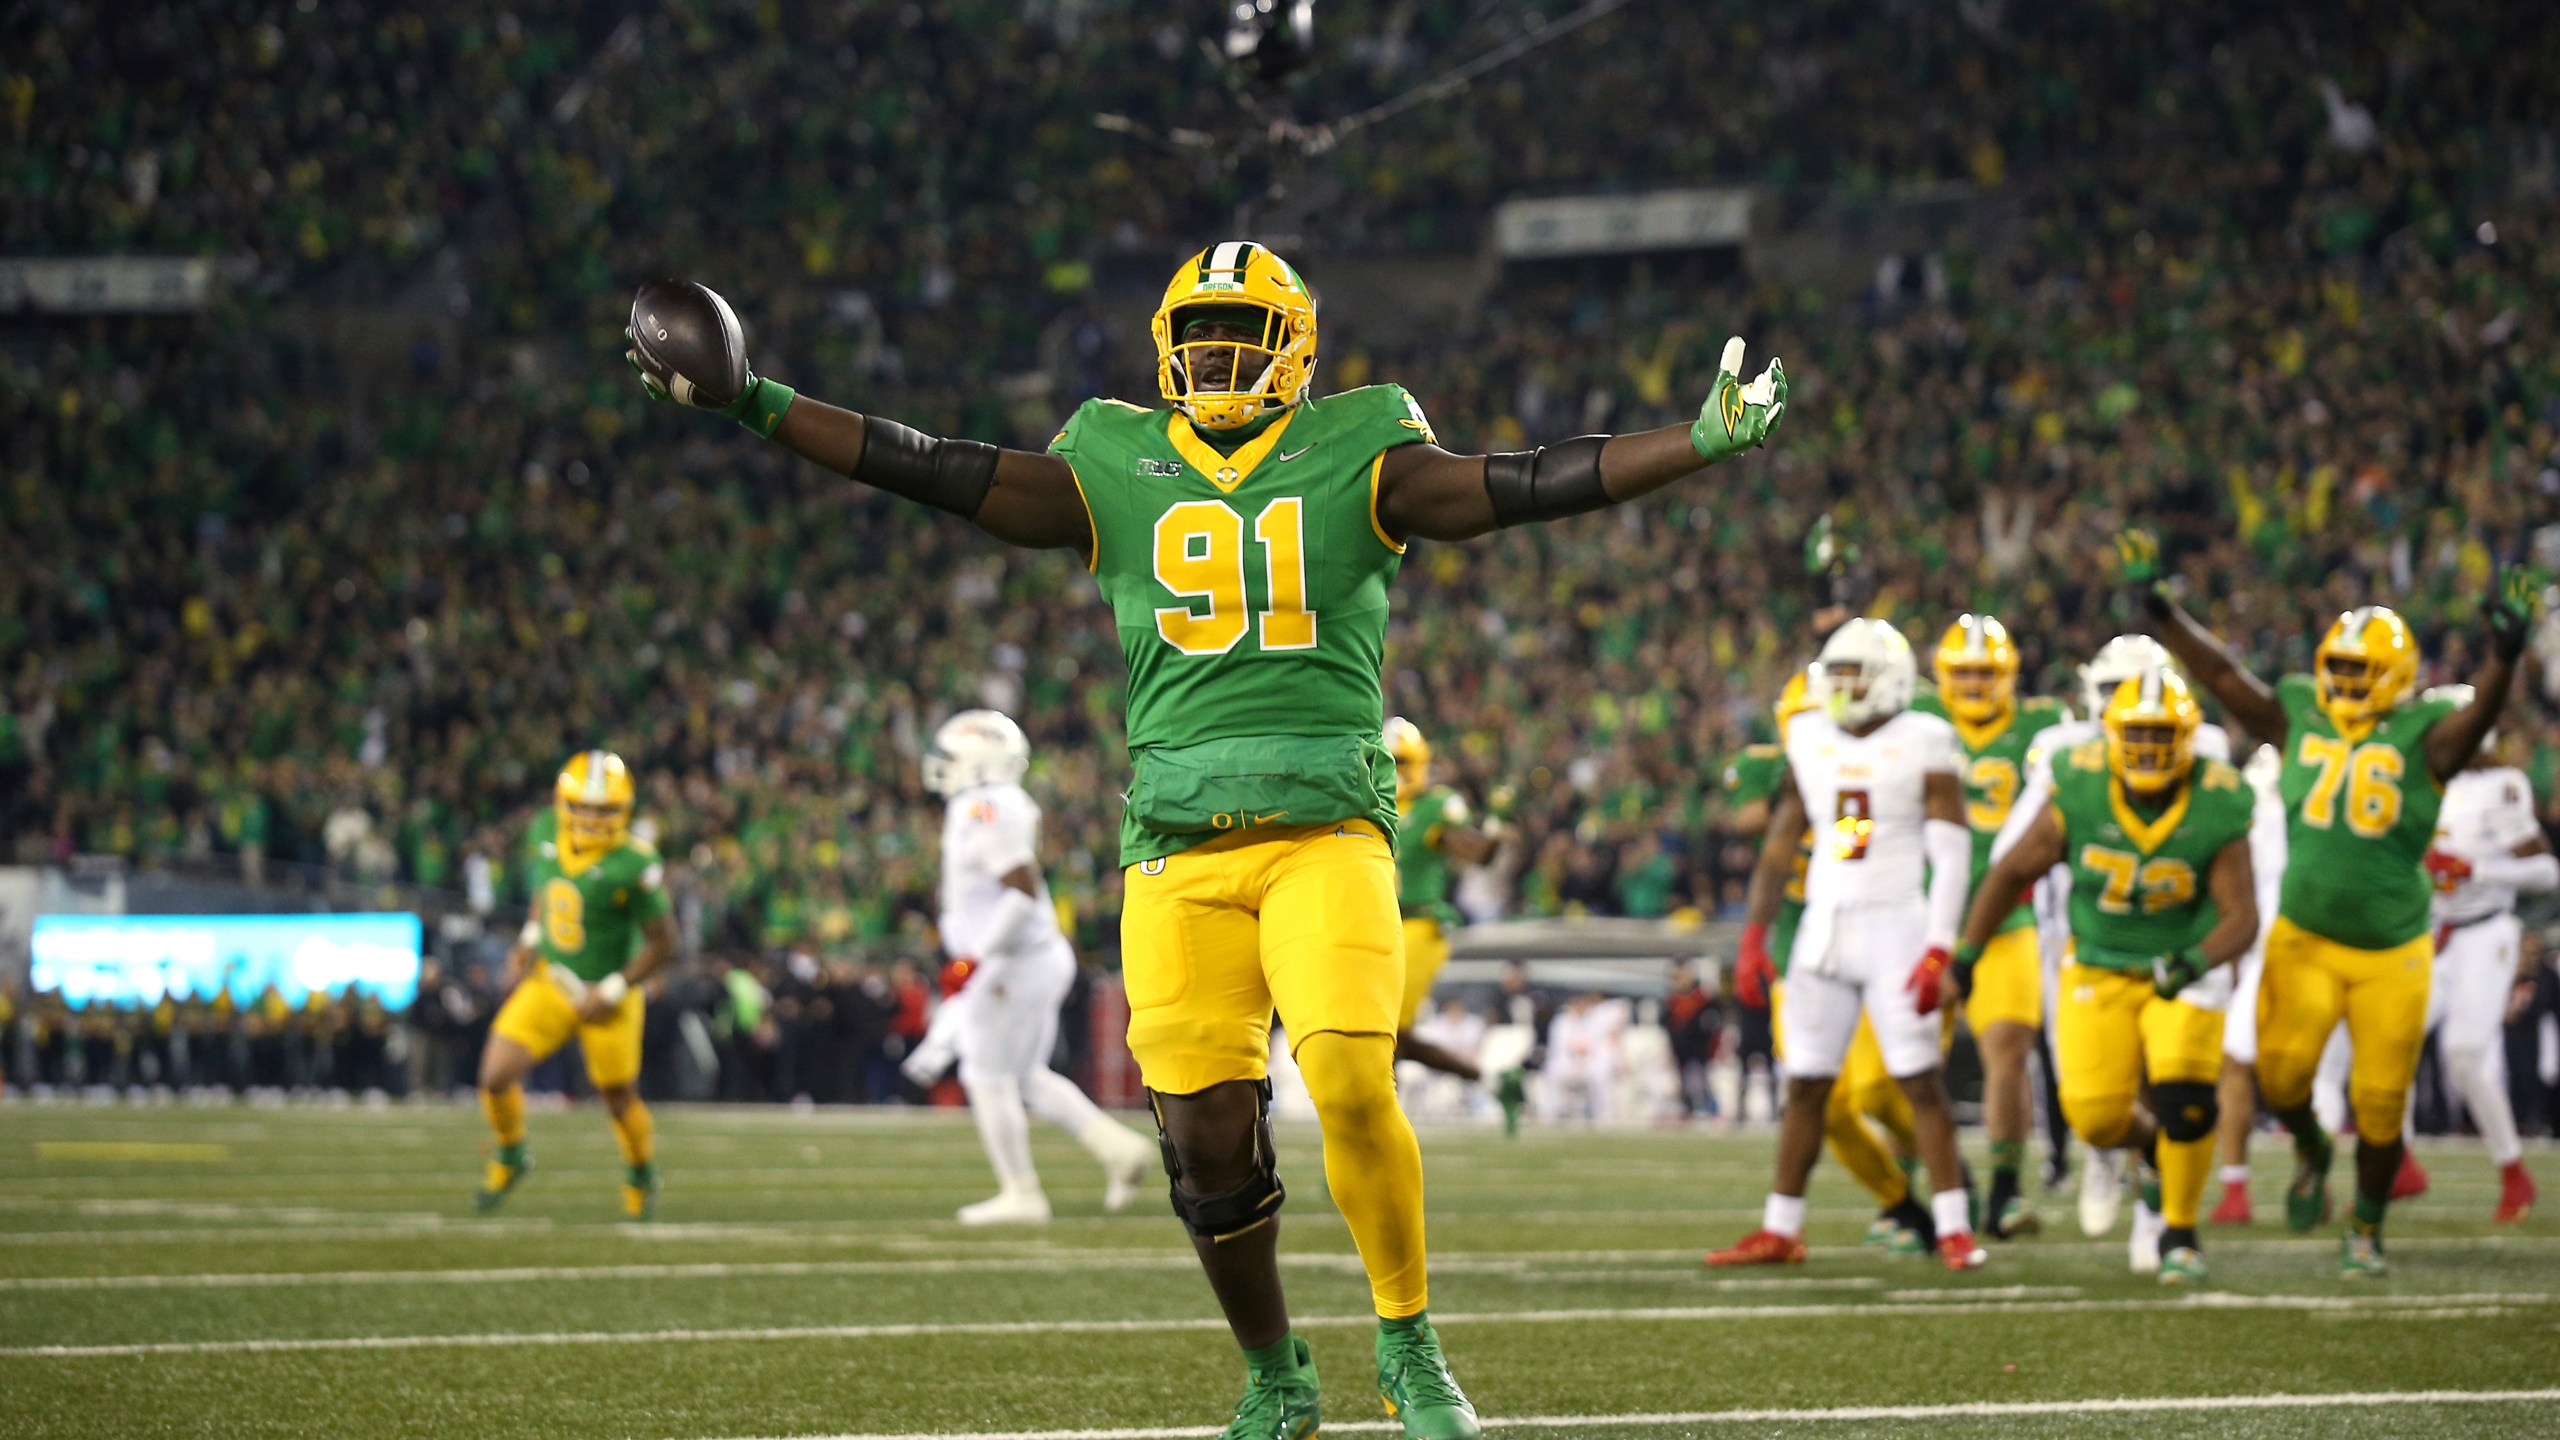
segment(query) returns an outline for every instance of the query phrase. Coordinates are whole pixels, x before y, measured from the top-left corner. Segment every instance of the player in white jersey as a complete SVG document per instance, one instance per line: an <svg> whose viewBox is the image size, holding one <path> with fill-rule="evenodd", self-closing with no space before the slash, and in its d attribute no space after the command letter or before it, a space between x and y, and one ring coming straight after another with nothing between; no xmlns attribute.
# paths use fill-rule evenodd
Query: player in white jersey
<svg viewBox="0 0 2560 1440"><path fill-rule="evenodd" d="M1046 1223L1052 1214L1029 1153L1028 1110L1073 1134L1106 1168L1106 1209L1116 1211L1129 1203L1155 1155L1155 1147L1135 1131L1114 1120L1049 1065L1061 1005L1073 983L1076 965L1037 862L1040 809L1019 783L1030 756L1026 738L1011 719L992 710L970 710L954 716L939 729L923 766L926 788L945 797L939 925L947 954L971 966L965 987L947 1003L959 1006L954 1036L963 1086L1000 1187L998 1195L958 1211L962 1224Z"/></svg>
<svg viewBox="0 0 2560 1440"><path fill-rule="evenodd" d="M2263 963L2266 930L2264 926L2240 962L2223 1030L2223 1065L2218 1086L2217 1142L2221 1163L2222 1196L2208 1218L2215 1224L2249 1224L2255 1218L2249 1191L2248 1145L2258 1114L2255 1069L2257 1058L2257 994ZM2260 915L2275 915L2287 857L2286 812L2278 787L2282 756L2273 746L2260 745L2241 772L2255 794L2249 844Z"/></svg>
<svg viewBox="0 0 2560 1440"><path fill-rule="evenodd" d="M1938 1254L1951 1269L1971 1269L1989 1258L1973 1238L1953 1123L1940 1075L1940 1003L1952 995L1952 949L1970 881L1971 851L1953 727L1944 719L1909 710L1917 669L1909 642L1886 621L1861 617L1835 630L1810 671L1813 709L1795 717L1786 729L1787 772L1751 884L1744 945L1747 961L1765 969L1766 935L1806 830L1818 826L1806 883L1806 903L1789 959L1781 1038L1788 1084L1773 1185L1760 1230L1706 1258L1714 1266L1801 1262L1805 1185L1821 1148L1826 1103L1863 1011L1892 1074L1910 1099L1915 1137L1933 1187L1930 1208Z"/></svg>
<svg viewBox="0 0 2560 1440"><path fill-rule="evenodd" d="M2520 976L2521 927L2515 913L2519 892L2560 889L2560 859L2552 855L2535 814L2530 783L2521 770L2495 763L2493 731L2470 766L2446 785L2426 868L2435 881L2436 949L2427 1023L2438 1038L2440 1060L2501 1174L2501 1197L2494 1219L2513 1224L2529 1216L2537 1191L2526 1168L2506 1085L2502 1031ZM2429 690L2425 698L2470 704L2471 686L2451 685Z"/></svg>

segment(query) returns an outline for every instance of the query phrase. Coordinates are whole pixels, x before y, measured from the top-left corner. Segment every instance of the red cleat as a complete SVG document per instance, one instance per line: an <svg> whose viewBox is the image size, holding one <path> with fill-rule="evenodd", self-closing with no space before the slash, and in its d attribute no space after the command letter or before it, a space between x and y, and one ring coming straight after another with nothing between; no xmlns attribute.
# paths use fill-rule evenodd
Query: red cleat
<svg viewBox="0 0 2560 1440"><path fill-rule="evenodd" d="M1705 1265L1712 1268L1725 1268L1754 1265L1785 1264L1803 1264L1807 1251L1801 1238L1763 1229L1747 1235L1733 1246L1708 1253L1704 1258Z"/></svg>
<svg viewBox="0 0 2560 1440"><path fill-rule="evenodd" d="M2254 1216L2251 1198L2245 1183L2225 1182L2221 1199L2208 1218L2215 1225L2247 1225L2253 1223Z"/></svg>
<svg viewBox="0 0 2560 1440"><path fill-rule="evenodd" d="M1964 1271L1982 1267L1989 1262L1989 1254L1975 1242L1974 1236L1968 1232L1955 1232L1940 1237L1937 1248L1940 1260L1949 1270Z"/></svg>
<svg viewBox="0 0 2560 1440"><path fill-rule="evenodd" d="M2529 1217L2538 1194L2536 1186L2519 1158L2500 1168L2502 1180L2500 1201L2493 1220L2502 1224L2519 1224Z"/></svg>
<svg viewBox="0 0 2560 1440"><path fill-rule="evenodd" d="M2413 1199L2426 1193L2431 1183L2427 1173L2411 1151L2404 1150L2403 1159L2392 1183L2389 1198L2393 1201Z"/></svg>

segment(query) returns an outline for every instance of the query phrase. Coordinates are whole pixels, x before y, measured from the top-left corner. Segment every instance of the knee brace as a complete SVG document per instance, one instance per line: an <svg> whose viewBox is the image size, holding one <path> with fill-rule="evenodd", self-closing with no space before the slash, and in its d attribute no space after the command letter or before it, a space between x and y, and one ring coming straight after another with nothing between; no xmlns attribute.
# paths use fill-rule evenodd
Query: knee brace
<svg viewBox="0 0 2560 1440"><path fill-rule="evenodd" d="M2162 1137L2172 1142L2189 1143L2206 1139L2214 1134L2219 1116L2217 1089L2212 1083L2193 1081L2168 1081L2152 1086L2150 1101Z"/></svg>
<svg viewBox="0 0 2560 1440"><path fill-rule="evenodd" d="M1180 1158L1165 1126L1157 1092L1149 1090L1150 1111L1156 1117L1160 1151L1170 1182L1170 1197L1173 1210L1194 1238L1223 1242L1275 1220L1287 1194L1276 1172L1276 1156L1270 1125L1272 1086L1267 1079L1256 1082L1256 1108L1252 1156L1253 1172L1243 1185L1219 1194L1201 1194L1185 1190Z"/></svg>

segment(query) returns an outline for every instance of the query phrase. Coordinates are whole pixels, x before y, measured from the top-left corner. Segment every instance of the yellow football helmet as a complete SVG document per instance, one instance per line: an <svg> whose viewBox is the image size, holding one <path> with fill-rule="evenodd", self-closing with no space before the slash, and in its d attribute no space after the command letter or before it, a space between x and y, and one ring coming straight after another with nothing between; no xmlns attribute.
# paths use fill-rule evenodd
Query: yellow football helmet
<svg viewBox="0 0 2560 1440"><path fill-rule="evenodd" d="M1784 740L1788 723L1795 715L1821 707L1809 696L1807 670L1799 669L1791 675L1775 705L1775 722L1780 741Z"/></svg>
<svg viewBox="0 0 2560 1440"><path fill-rule="evenodd" d="M2405 620L2389 607L2367 606L2344 612L2331 626L2315 652L2314 669L2319 704L2332 722L2344 730L2362 727L2390 712L2410 696L2416 684L2419 654L2418 644ZM2340 674L2341 662L2361 662L2359 673Z"/></svg>
<svg viewBox="0 0 2560 1440"><path fill-rule="evenodd" d="M2002 623L1990 615L1968 613L1961 616L1945 630L1933 656L1933 667L1941 698L1952 717L1976 725L1997 719L2014 708L2019 661L2017 650Z"/></svg>
<svg viewBox="0 0 2560 1440"><path fill-rule="evenodd" d="M2195 737L2202 721L2201 711L2184 679L2167 670L2149 670L2120 682L2101 716L2110 770L2128 790L2145 795L2170 789L2188 777L2195 759Z"/></svg>
<svg viewBox="0 0 2560 1440"><path fill-rule="evenodd" d="M634 783L622 758L605 750L580 751L560 772L555 783L555 809L558 821L558 839L563 851L598 857L627 842L635 803Z"/></svg>
<svg viewBox="0 0 2560 1440"><path fill-rule="evenodd" d="M1389 718L1385 725L1383 739L1396 765L1398 798L1400 802L1419 794L1428 784L1432 754L1430 745L1418 726L1404 716Z"/></svg>
<svg viewBox="0 0 2560 1440"><path fill-rule="evenodd" d="M1161 393L1166 402L1199 426L1229 431L1297 404L1306 394L1317 358L1317 318L1313 299L1293 268L1268 249L1251 241L1228 241L1204 250L1183 264L1171 281L1151 321ZM1188 338L1193 326L1219 320L1239 322L1249 329L1259 328L1259 341ZM1225 389L1209 389L1195 383L1194 370L1213 353L1231 363Z"/></svg>

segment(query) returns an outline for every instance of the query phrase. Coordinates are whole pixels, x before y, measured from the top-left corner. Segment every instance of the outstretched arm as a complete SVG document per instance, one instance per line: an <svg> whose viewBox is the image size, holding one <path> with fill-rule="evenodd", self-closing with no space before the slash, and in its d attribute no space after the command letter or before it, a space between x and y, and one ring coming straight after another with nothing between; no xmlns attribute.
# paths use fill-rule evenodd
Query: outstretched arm
<svg viewBox="0 0 2560 1440"><path fill-rule="evenodd" d="M2129 530L2116 536L2124 583L2136 593L2140 612L2150 628L2194 680L2211 691L2239 721L2254 734L2281 749L2289 736L2285 712L2272 687L2238 662L2221 641L2177 604L2160 584L2157 539L2147 531Z"/></svg>
<svg viewBox="0 0 2560 1440"><path fill-rule="evenodd" d="M725 302L705 287L676 282L654 282L637 297L626 357L652 397L722 414L822 467L971 521L997 538L1025 548L1073 548L1091 554L1091 526L1072 468L1058 456L1003 449L982 442L932 437L897 423L799 396L789 387L756 375L745 360L742 334ZM720 402L707 397L731 392L735 398Z"/></svg>
<svg viewBox="0 0 2560 1440"><path fill-rule="evenodd" d="M1384 527L1398 537L1461 541L1509 526L1579 514L1636 498L1761 444L1782 418L1788 384L1782 364L1776 361L1746 385L1739 374L1744 345L1738 336L1728 341L1711 392L1696 424L1617 436L1585 436L1526 452L1496 455L1458 455L1426 442L1388 450L1379 477L1378 515Z"/></svg>
<svg viewBox="0 0 2560 1440"><path fill-rule="evenodd" d="M2490 632L2490 646L2473 681L2474 696L2469 704L2437 720L2425 736L2425 748L2430 769L2439 781L2448 780L2469 764L2505 706L2518 662L2531 627L2537 600L2532 573L2522 567L2509 567L2500 576L2484 613Z"/></svg>

